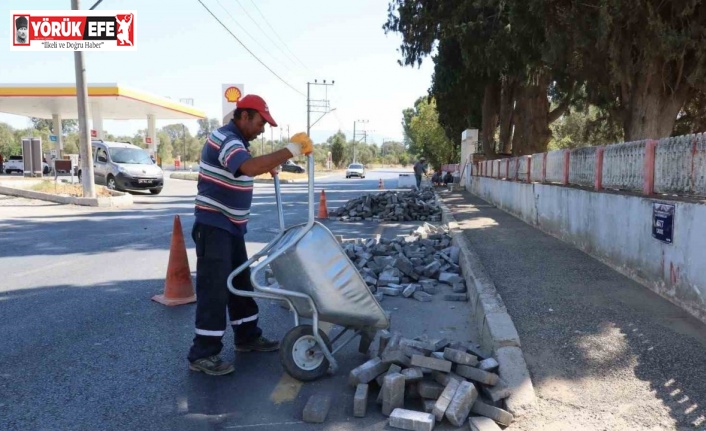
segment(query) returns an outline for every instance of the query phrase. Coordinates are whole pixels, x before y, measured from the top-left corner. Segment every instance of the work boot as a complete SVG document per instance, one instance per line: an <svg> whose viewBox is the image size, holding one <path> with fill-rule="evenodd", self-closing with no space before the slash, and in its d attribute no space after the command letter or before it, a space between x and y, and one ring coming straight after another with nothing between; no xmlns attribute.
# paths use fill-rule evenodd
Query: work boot
<svg viewBox="0 0 706 431"><path fill-rule="evenodd" d="M246 342L240 343L236 343L235 348L236 352L249 352L253 351L262 352L268 352L277 351L279 348L279 342L267 339L263 336L259 336L259 337L253 340Z"/></svg>
<svg viewBox="0 0 706 431"><path fill-rule="evenodd" d="M215 355L209 357L197 359L189 364L190 370L203 372L208 375L212 375L216 376L225 375L234 372L234 367L230 362L223 361L219 356Z"/></svg>

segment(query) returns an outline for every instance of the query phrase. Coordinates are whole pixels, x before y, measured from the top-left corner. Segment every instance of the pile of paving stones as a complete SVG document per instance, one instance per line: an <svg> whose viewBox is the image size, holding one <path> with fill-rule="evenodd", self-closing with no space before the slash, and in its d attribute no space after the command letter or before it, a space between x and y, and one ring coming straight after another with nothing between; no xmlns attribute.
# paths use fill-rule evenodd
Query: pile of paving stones
<svg viewBox="0 0 706 431"><path fill-rule="evenodd" d="M424 302L432 301L432 296L443 291L443 299L451 301L467 301L465 280L460 274L459 259L460 251L458 247L451 245L451 236L442 228L426 223L406 237L402 236L392 239L381 238L342 240L342 246L346 254L356 266L367 285L379 302L386 296L401 296Z"/></svg>
<svg viewBox="0 0 706 431"><path fill-rule="evenodd" d="M412 221L416 220L427 221L441 221L441 209L432 190L428 189L420 191L416 190L402 192L394 191L367 194L350 200L343 206L332 212L341 221L360 221L364 220L385 221Z"/></svg>
<svg viewBox="0 0 706 431"><path fill-rule="evenodd" d="M497 373L498 361L483 352L474 344L449 341L445 339L431 340L423 336L412 339L403 338L400 334L381 330L378 344L370 346L370 359L350 372L348 382L355 390L353 409L354 417L366 417L368 399L377 391L377 404L381 406L382 413L389 418L389 427L418 431L431 431L438 422L447 421L456 427L467 426L474 430L488 431L501 429L497 425L509 426L513 420L513 415L504 409L503 400L511 394ZM325 395L315 395L304 408L303 417L306 422L323 422L330 404Z"/></svg>

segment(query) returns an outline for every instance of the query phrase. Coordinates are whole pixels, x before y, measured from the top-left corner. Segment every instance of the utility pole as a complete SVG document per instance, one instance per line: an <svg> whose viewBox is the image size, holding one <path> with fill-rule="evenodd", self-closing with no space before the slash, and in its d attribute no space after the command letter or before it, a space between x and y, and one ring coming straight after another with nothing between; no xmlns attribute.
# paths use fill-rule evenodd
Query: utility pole
<svg viewBox="0 0 706 431"><path fill-rule="evenodd" d="M355 148L358 141L357 142L356 125L358 123L368 123L368 120L356 120L354 121L353 134L353 161L351 162L355 163L356 161L356 153ZM366 132L364 129L363 133L364 137Z"/></svg>
<svg viewBox="0 0 706 431"><path fill-rule="evenodd" d="M327 114L336 109L330 109L330 103L327 97L327 87L335 85L335 81L331 81L331 83L327 83L325 79L320 84L316 78L313 83L307 81L307 135L310 136L310 129ZM324 99L312 100L310 96L310 88L312 85L317 86L323 86L326 90L326 96ZM311 113L320 113L322 114L312 125L311 121ZM289 125L288 127L288 135L289 133Z"/></svg>
<svg viewBox="0 0 706 431"><path fill-rule="evenodd" d="M186 162L187 156L186 152L187 152L186 134L185 131L185 126L182 122L183 136L184 154L184 160L182 161Z"/></svg>
<svg viewBox="0 0 706 431"><path fill-rule="evenodd" d="M83 197L95 198L95 193L94 174L90 133L88 129L87 112L88 114L88 94L87 85L85 77L85 69L83 51L79 50L74 52L75 71L76 79L76 87L79 129L79 139L82 177L81 182L83 190ZM79 0L71 0L72 10L79 10Z"/></svg>

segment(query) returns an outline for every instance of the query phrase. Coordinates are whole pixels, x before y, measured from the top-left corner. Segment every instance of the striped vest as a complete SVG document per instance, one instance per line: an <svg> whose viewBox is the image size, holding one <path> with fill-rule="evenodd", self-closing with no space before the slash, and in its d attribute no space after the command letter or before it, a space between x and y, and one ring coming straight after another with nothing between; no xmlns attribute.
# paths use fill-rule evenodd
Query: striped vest
<svg viewBox="0 0 706 431"><path fill-rule="evenodd" d="M243 236L247 231L246 227L249 217L253 191L253 179L240 173L239 169L242 163L251 157L249 151L249 144L242 136L235 123L231 121L224 126L213 131L207 139L203 147L199 166L198 187L198 193L195 199L195 212L196 222L213 226L226 230L236 235Z"/></svg>

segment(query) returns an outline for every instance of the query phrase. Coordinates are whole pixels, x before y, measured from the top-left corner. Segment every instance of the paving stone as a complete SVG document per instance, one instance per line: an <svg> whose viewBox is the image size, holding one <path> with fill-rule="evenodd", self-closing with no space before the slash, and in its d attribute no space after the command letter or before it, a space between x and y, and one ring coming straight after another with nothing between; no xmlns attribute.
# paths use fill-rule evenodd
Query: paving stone
<svg viewBox="0 0 706 431"><path fill-rule="evenodd" d="M464 281L463 277L457 274L449 272L441 272L438 277L439 282L445 283L451 285L455 283L459 283Z"/></svg>
<svg viewBox="0 0 706 431"><path fill-rule="evenodd" d="M455 293L466 293L467 291L467 286L466 288L465 284L459 283L454 283L452 287L452 292Z"/></svg>
<svg viewBox="0 0 706 431"><path fill-rule="evenodd" d="M436 400L441 394L444 390L445 386L438 383L424 380L422 380L417 384L419 394L423 398Z"/></svg>
<svg viewBox="0 0 706 431"><path fill-rule="evenodd" d="M388 371L376 377L376 381L381 388L382 386L384 381L384 377L389 374L398 373L402 372L402 368L398 365L394 364L390 364Z"/></svg>
<svg viewBox="0 0 706 431"><path fill-rule="evenodd" d="M413 431L432 431L435 424L434 417L432 414L403 409L401 408L396 408L391 414L388 423L390 427Z"/></svg>
<svg viewBox="0 0 706 431"><path fill-rule="evenodd" d="M418 382L410 382L406 379L405 388L405 398L408 399L420 399L422 398L418 390Z"/></svg>
<svg viewBox="0 0 706 431"><path fill-rule="evenodd" d="M446 411L452 400L454 395L460 384L458 381L451 379L440 396L437 400L433 410L433 414L437 421L441 421L445 415Z"/></svg>
<svg viewBox="0 0 706 431"><path fill-rule="evenodd" d="M422 368L415 367L411 367L413 368L407 368L401 371L401 374L404 375L407 382L417 382L422 380L423 378L423 373L421 369Z"/></svg>
<svg viewBox="0 0 706 431"><path fill-rule="evenodd" d="M423 409L425 413L432 413L434 407L436 403L436 399L424 399L423 402Z"/></svg>
<svg viewBox="0 0 706 431"><path fill-rule="evenodd" d="M514 418L512 414L504 410L487 404L477 399L474 403L471 409L472 413L489 418L500 424L500 425L509 426L512 422Z"/></svg>
<svg viewBox="0 0 706 431"><path fill-rule="evenodd" d="M384 383L382 389L383 394L382 405L382 413L388 417L394 409L402 407L404 404L405 388L405 379L403 375L398 373L393 373L385 376Z"/></svg>
<svg viewBox="0 0 706 431"><path fill-rule="evenodd" d="M480 416L473 416L469 418L469 423L471 431L501 431L501 429L492 419Z"/></svg>
<svg viewBox="0 0 706 431"><path fill-rule="evenodd" d="M424 356L428 356L434 349L434 346L428 342L419 340L412 340L403 338L400 342L400 345L404 346L408 346L421 351Z"/></svg>
<svg viewBox="0 0 706 431"><path fill-rule="evenodd" d="M410 284L403 290L402 295L407 298L411 297L417 290L420 286L416 284Z"/></svg>
<svg viewBox="0 0 706 431"><path fill-rule="evenodd" d="M458 350L450 348L446 348L444 351L444 358L454 363L462 365L475 366L478 364L478 359L473 355L466 353L466 349Z"/></svg>
<svg viewBox="0 0 706 431"><path fill-rule="evenodd" d="M383 353L392 335L388 330L384 329L379 332L379 336L378 353L380 355Z"/></svg>
<svg viewBox="0 0 706 431"><path fill-rule="evenodd" d="M406 355L403 351L399 350L391 350L388 348L383 354L382 358L382 362L386 364L396 364L405 367L411 366L410 357Z"/></svg>
<svg viewBox="0 0 706 431"><path fill-rule="evenodd" d="M367 408L369 389L369 384L362 384L357 385L356 391L354 397L354 417L365 417Z"/></svg>
<svg viewBox="0 0 706 431"><path fill-rule="evenodd" d="M497 370L499 366L499 364L496 359L491 357L483 360L479 363L477 367L482 370L484 371L493 372Z"/></svg>
<svg viewBox="0 0 706 431"><path fill-rule="evenodd" d="M459 383L466 380L464 378L452 372L448 373L445 373L437 371L433 371L432 375L435 381L445 387L451 379L458 381Z"/></svg>
<svg viewBox="0 0 706 431"><path fill-rule="evenodd" d="M503 399L510 397L512 393L511 389L503 379L504 378L499 378L498 382L493 386L480 385L482 393L494 402L497 402Z"/></svg>
<svg viewBox="0 0 706 431"><path fill-rule="evenodd" d="M310 423L323 423L325 420L329 410L331 401L330 396L319 394L315 394L310 397L303 411L303 421Z"/></svg>
<svg viewBox="0 0 706 431"><path fill-rule="evenodd" d="M469 301L466 293L452 293L450 294L445 294L443 298L446 301L450 301L465 302Z"/></svg>
<svg viewBox="0 0 706 431"><path fill-rule="evenodd" d="M384 295L391 296L399 296L401 292L399 289L391 287L387 286L389 287L379 287L378 290L380 292Z"/></svg>
<svg viewBox="0 0 706 431"><path fill-rule="evenodd" d="M446 418L454 425L458 427L463 425L470 412L472 406L478 396L477 390L472 383L464 381L460 383L445 413Z"/></svg>
<svg viewBox="0 0 706 431"><path fill-rule="evenodd" d="M442 352L432 352L431 355L432 357L443 360L444 358L444 353Z"/></svg>
<svg viewBox="0 0 706 431"><path fill-rule="evenodd" d="M419 355L413 355L410 361L411 365L426 368L433 370L437 370L443 372L450 372L451 370L452 363L448 361Z"/></svg>
<svg viewBox="0 0 706 431"><path fill-rule="evenodd" d="M414 299L415 299L421 302L430 302L432 301L432 297L429 293L421 291L415 291L413 295Z"/></svg>
<svg viewBox="0 0 706 431"><path fill-rule="evenodd" d="M389 368L389 364L383 363L381 359L376 357L376 358L371 359L354 369L350 371L348 381L351 386L356 386L360 383L368 383Z"/></svg>
<svg viewBox="0 0 706 431"><path fill-rule="evenodd" d="M449 346L449 341L445 338L440 338L442 339L433 340L431 341L432 347L434 351L444 351L442 350Z"/></svg>
<svg viewBox="0 0 706 431"><path fill-rule="evenodd" d="M495 385L498 381L499 378L497 374L487 372L473 367L462 365L457 365L455 368L455 372L459 375L470 380L476 381L483 384L491 386Z"/></svg>

